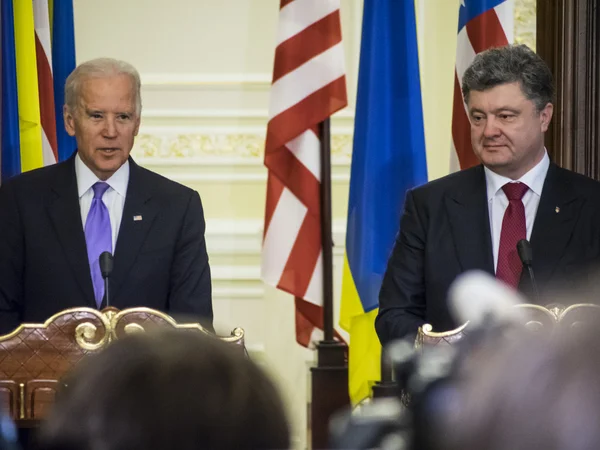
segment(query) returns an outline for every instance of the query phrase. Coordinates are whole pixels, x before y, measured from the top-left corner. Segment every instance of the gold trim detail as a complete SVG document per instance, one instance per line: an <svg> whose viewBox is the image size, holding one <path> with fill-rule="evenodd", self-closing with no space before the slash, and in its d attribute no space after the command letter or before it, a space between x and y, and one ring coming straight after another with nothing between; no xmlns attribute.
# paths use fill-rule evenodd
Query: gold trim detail
<svg viewBox="0 0 600 450"><path fill-rule="evenodd" d="M432 332L433 328L431 324L424 324L420 329L423 335L428 337L435 338L443 338L455 335L463 331L468 326L469 322L467 322L455 329L445 332Z"/></svg>
<svg viewBox="0 0 600 450"><path fill-rule="evenodd" d="M139 324L135 323L129 323L131 324L127 324L124 328L125 333L128 334L142 333L146 331L145 330L143 326Z"/></svg>
<svg viewBox="0 0 600 450"><path fill-rule="evenodd" d="M239 327L237 327L231 332L231 336L221 336L220 338L226 342L231 342L231 343L239 341L244 338L245 333L243 329Z"/></svg>
<svg viewBox="0 0 600 450"><path fill-rule="evenodd" d="M150 158L174 158L213 157L234 157L246 160L262 160L264 155L265 137L263 133L259 134L242 133L220 134L214 133L212 134L179 134L175 135L141 134L137 136L132 153L135 157ZM331 156L350 158L352 150L352 134L333 134L331 141Z"/></svg>
<svg viewBox="0 0 600 450"><path fill-rule="evenodd" d="M0 336L0 342L11 339L23 331L27 329L46 328L54 321L59 317L66 314L81 313L89 313L96 316L102 320L101 313L97 310L92 308L86 307L80 307L76 308L72 308L64 310L52 316L43 323L24 323L20 324L17 328L8 334Z"/></svg>
<svg viewBox="0 0 600 450"><path fill-rule="evenodd" d="M131 308L120 311L112 307L99 311L95 309L86 307L65 309L54 315L43 323L24 323L7 335L0 336L0 342L9 340L27 329L45 329L62 315L87 313L98 319L104 328L103 336L98 336L99 332L98 327L89 320L93 318L85 318L83 322L77 325L74 334L75 341L82 349L90 351L97 350L107 345L114 340L118 339L117 333L121 320L133 314L145 313L149 316L154 316L161 319L176 329L187 330L196 330L210 336L215 337L225 342L234 343L243 342L245 331L238 327L233 330L229 336L219 336L210 332L198 323L178 323L168 314L146 307L139 307ZM127 334L145 331L144 327L138 323L132 322L123 326L123 331Z"/></svg>
<svg viewBox="0 0 600 450"><path fill-rule="evenodd" d="M589 303L577 303L579 304L574 304L567 307L566 308L560 305L556 305L550 308L546 308L542 306L538 305L530 304L519 304L514 306L515 308L528 309L534 309L538 311L542 312L549 316L555 323L557 323L563 320L565 316L575 309L584 307L585 308L600 308L600 305Z"/></svg>
<svg viewBox="0 0 600 450"><path fill-rule="evenodd" d="M75 338L78 345L83 349L93 351L98 349L106 345L109 340L109 336L107 332L106 334L107 327L105 327L105 333L103 337L98 341L94 342L97 332L97 327L93 324L89 322L83 322L76 327L75 334Z"/></svg>
<svg viewBox="0 0 600 450"><path fill-rule="evenodd" d="M589 303L579 303L571 305L566 308L560 305L555 305L549 308L533 304L516 304L514 308L534 310L538 311L546 315L555 325L563 320L567 314L578 308L591 308L600 309L600 305ZM468 321L456 329L444 332L434 332L431 324L425 324L419 328L415 342L415 347L420 348L423 343L425 337L429 338L440 339L458 335L465 330L469 323ZM537 330L543 328L543 323L537 320L531 320L525 323L525 327ZM580 320L571 324L571 327L576 327L581 325Z"/></svg>
<svg viewBox="0 0 600 450"><path fill-rule="evenodd" d="M19 398L20 402L19 413L19 418L21 419L25 419L25 384L23 383L19 383Z"/></svg>
<svg viewBox="0 0 600 450"><path fill-rule="evenodd" d="M525 325L525 327L531 330L536 332L542 329L543 327L543 323L539 321L528 321Z"/></svg>

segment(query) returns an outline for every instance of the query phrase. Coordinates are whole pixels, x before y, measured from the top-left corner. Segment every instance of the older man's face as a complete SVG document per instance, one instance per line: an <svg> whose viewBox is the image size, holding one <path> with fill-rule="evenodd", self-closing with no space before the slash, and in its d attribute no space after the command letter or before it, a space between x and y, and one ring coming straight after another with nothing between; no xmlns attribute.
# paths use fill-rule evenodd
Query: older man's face
<svg viewBox="0 0 600 450"><path fill-rule="evenodd" d="M536 109L534 103L525 97L518 82L499 85L484 91L470 91L467 105L471 126L471 139L474 152L483 164L494 172L512 179L518 179L536 165L542 158L544 154L544 134L547 130L553 113L553 105L549 102L539 113Z"/></svg>
<svg viewBox="0 0 600 450"><path fill-rule="evenodd" d="M69 135L76 137L79 155L82 160L100 180L106 180L113 174L127 161L140 125L140 118L136 111L134 84L128 75L117 75L105 77L91 77L83 81L81 93L76 110L71 112L66 106L64 113L65 127Z"/></svg>

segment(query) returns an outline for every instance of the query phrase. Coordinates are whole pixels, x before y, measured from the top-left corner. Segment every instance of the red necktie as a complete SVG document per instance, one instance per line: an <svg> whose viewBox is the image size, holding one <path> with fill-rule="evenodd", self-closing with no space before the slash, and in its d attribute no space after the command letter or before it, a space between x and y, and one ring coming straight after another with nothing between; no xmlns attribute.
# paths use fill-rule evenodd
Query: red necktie
<svg viewBox="0 0 600 450"><path fill-rule="evenodd" d="M523 183L518 182L516 183L507 183L502 188L508 199L509 203L503 218L501 231L496 274L496 278L515 288L518 287L522 269L522 263L519 258L516 246L520 239L526 239L526 230L525 211L524 206L521 200L529 188Z"/></svg>

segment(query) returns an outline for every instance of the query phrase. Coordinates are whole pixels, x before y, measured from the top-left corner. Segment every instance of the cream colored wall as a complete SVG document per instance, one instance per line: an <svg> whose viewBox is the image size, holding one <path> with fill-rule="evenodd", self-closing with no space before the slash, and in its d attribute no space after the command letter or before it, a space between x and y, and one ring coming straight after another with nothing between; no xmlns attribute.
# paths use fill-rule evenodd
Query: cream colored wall
<svg viewBox="0 0 600 450"><path fill-rule="evenodd" d="M451 121L454 79L454 69L456 50L458 15L460 0L415 0L421 76L421 84L428 170L429 181L448 174L450 169L451 133Z"/></svg>
<svg viewBox="0 0 600 450"><path fill-rule="evenodd" d="M314 353L298 346L294 339L293 305L291 297L263 284L260 280L260 252L266 176L262 158L279 0L106 0L100 1L74 0L78 62L101 56L117 57L133 63L141 73L143 84L143 119L134 154L139 163L198 190L203 201L207 223L206 236L213 275L215 326L224 334L236 326L244 327L251 356L261 362L275 377L286 399L294 429L294 447L305 448L308 369ZM445 175L449 170L450 147L450 121L458 0L416 0L418 19L428 166L430 179ZM361 28L362 0L341 0L350 106L333 119L333 195L335 290L338 304L347 202L353 122Z"/></svg>
<svg viewBox="0 0 600 450"><path fill-rule="evenodd" d="M260 282L260 257L266 174L262 160L279 0L106 0L100 1L74 0L77 62L101 56L111 56L129 61L140 70L143 84L143 105L142 124L133 155L142 165L198 190L203 202L207 224L206 236L213 277L215 326L223 334L238 326L245 328L250 354L274 375L285 397L294 429L294 448L305 448L308 369L315 355L295 343L293 301L291 297ZM344 239L353 117L353 106L335 116L333 123L333 206L336 276L336 287L339 283ZM354 104L362 4L354 0L343 0L342 19L347 61L350 104Z"/></svg>

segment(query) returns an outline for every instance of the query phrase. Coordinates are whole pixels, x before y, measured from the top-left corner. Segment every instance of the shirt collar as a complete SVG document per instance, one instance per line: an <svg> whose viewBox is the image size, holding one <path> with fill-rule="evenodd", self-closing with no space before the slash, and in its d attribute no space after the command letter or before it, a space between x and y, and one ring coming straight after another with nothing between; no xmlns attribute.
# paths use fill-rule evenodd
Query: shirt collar
<svg viewBox="0 0 600 450"><path fill-rule="evenodd" d="M78 191L78 197L81 198L96 182L101 181L86 165L81 159L77 152L75 159L75 168ZM106 183L121 196L125 198L129 179L130 168L128 159L110 178L106 180Z"/></svg>
<svg viewBox="0 0 600 450"><path fill-rule="evenodd" d="M487 196L489 202L506 183L519 181L526 184L536 195L541 196L543 186L550 163L550 160L546 151L541 161L518 180L514 180L500 175L485 167L484 167L486 182Z"/></svg>

